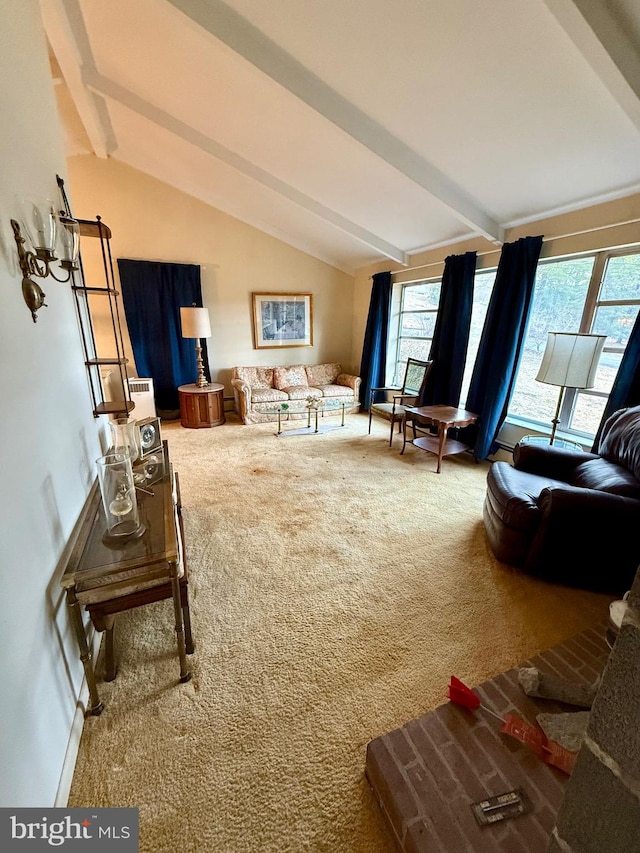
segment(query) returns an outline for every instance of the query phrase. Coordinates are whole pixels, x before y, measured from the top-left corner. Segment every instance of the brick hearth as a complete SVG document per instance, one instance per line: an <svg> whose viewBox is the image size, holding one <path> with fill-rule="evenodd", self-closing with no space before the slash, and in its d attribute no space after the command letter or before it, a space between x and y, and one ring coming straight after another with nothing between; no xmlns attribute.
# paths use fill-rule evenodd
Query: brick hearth
<svg viewBox="0 0 640 853"><path fill-rule="evenodd" d="M511 737L499 733L500 721L482 709L471 713L449 702L368 744L365 771L400 849L407 853L545 853L563 797L568 776L541 761L527 748ZM609 654L603 626L582 633L520 664L584 684L592 684L602 672ZM548 700L528 698L517 681L518 666L474 688L483 703L501 716L508 712L515 713L532 723L538 713L577 710L571 706ZM515 789L523 788L530 799L534 808L527 814L482 827L478 825L470 807L472 803Z"/></svg>

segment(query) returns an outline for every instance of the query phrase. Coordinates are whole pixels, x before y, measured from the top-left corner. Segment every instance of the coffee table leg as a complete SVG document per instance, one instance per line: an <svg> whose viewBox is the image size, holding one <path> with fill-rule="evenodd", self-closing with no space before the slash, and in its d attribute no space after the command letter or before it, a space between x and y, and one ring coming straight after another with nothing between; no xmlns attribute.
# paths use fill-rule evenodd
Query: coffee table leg
<svg viewBox="0 0 640 853"><path fill-rule="evenodd" d="M441 473L441 465L443 454L447 433L447 426L444 424L439 424L438 458L437 456L437 468L436 473Z"/></svg>
<svg viewBox="0 0 640 853"><path fill-rule="evenodd" d="M406 443L407 416L405 411L402 417L402 421L403 441L402 448L400 452L401 455L404 454Z"/></svg>

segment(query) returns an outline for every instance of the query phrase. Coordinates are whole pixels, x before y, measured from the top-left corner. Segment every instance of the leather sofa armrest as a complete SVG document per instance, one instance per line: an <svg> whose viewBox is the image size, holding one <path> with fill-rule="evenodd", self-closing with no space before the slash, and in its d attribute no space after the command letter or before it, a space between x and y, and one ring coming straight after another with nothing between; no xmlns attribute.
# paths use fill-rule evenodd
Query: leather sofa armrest
<svg viewBox="0 0 640 853"><path fill-rule="evenodd" d="M599 458L597 454L547 445L517 444L513 453L514 466L518 469L530 473L563 481L567 481L576 467L586 461Z"/></svg>
<svg viewBox="0 0 640 853"><path fill-rule="evenodd" d="M597 490L569 486L544 488L537 499L541 520L527 555L525 569L553 581L562 578L562 583L619 595L628 589L640 561L640 544L637 533L640 522L640 501L635 499Z"/></svg>

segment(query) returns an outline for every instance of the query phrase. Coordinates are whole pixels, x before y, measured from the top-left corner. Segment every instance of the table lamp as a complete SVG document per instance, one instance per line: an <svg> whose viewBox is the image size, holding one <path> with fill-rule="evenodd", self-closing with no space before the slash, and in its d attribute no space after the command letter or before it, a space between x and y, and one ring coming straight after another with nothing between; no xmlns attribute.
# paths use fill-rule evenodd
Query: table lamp
<svg viewBox="0 0 640 853"><path fill-rule="evenodd" d="M201 339L211 337L211 332L210 321L208 309L203 307L197 307L194 302L191 307L180 307L180 313L182 333L182 337L196 339L196 356L198 375L195 385L200 388L205 387L209 384L205 376L202 355L202 350Z"/></svg>
<svg viewBox="0 0 640 853"><path fill-rule="evenodd" d="M549 445L553 444L564 394L566 387L581 389L592 388L595 383L595 378L600 356L606 339L605 335L557 332L549 332L546 347L536 380L543 383L560 387L558 402L553 422Z"/></svg>

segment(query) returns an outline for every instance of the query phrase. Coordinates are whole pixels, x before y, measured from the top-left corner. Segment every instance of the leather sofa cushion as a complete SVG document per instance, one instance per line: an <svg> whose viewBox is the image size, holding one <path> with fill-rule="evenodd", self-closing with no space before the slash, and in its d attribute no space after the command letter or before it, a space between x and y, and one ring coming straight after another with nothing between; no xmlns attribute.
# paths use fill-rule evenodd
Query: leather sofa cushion
<svg viewBox="0 0 640 853"><path fill-rule="evenodd" d="M629 470L640 481L640 406L636 406L614 413L608 420L603 430L603 436L598 449L599 454L606 460L620 465Z"/></svg>
<svg viewBox="0 0 640 853"><path fill-rule="evenodd" d="M583 463L575 468L571 480L571 485L603 491L618 495L635 498L640 498L640 483L632 473L625 468L603 458L598 458Z"/></svg>

